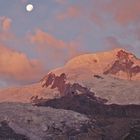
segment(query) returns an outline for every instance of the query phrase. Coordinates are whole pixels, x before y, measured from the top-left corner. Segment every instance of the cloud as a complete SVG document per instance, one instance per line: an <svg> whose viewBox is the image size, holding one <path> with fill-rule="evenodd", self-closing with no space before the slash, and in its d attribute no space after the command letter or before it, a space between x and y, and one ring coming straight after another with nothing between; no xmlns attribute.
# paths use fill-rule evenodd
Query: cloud
<svg viewBox="0 0 140 140"><path fill-rule="evenodd" d="M35 34L29 35L29 38L30 42L36 44L38 46L47 48L62 49L68 49L73 48L74 44L74 42L67 43L60 39L58 39L54 36L50 34L39 29L35 31Z"/></svg>
<svg viewBox="0 0 140 140"><path fill-rule="evenodd" d="M75 18L81 16L81 8L78 6L76 6L72 5L74 6L69 6L64 12L60 13L57 15L57 19L62 20L69 18Z"/></svg>
<svg viewBox="0 0 140 140"><path fill-rule="evenodd" d="M87 22L91 21L100 27L103 27L104 21L102 17L103 13L104 15L103 6L101 5L105 5L105 2L98 2L94 0L90 0L88 4L87 5L83 5L79 3L78 5L77 3L74 5L70 5L63 11L57 14L56 15L56 19L62 21L68 19L83 19L83 22ZM91 6L92 4L92 8Z"/></svg>
<svg viewBox="0 0 140 140"><path fill-rule="evenodd" d="M133 23L140 22L140 0L111 0L111 2L107 4L106 8L106 12L107 11L112 14L115 20L116 21L120 24L122 25L126 25L130 23Z"/></svg>
<svg viewBox="0 0 140 140"><path fill-rule="evenodd" d="M10 18L3 16L4 17L0 17L0 21L1 27L3 31L7 31L11 28L11 24L12 20Z"/></svg>
<svg viewBox="0 0 140 140"><path fill-rule="evenodd" d="M0 75L1 79L5 79L7 81L13 81L17 82L22 83L30 82L38 79L39 80L41 73L42 75L43 69L42 64L36 59L29 59L24 53L18 52L15 50L13 50L3 45L0 45Z"/></svg>
<svg viewBox="0 0 140 140"><path fill-rule="evenodd" d="M12 21L10 18L3 16L4 17L0 17L0 42L6 41L9 40L7 41L15 39L15 35L14 34L10 32Z"/></svg>
<svg viewBox="0 0 140 140"><path fill-rule="evenodd" d="M31 35L29 38L32 43L37 43L43 45L43 43L46 47L61 48L65 48L66 47L66 43L65 45L64 41L56 39L55 37L50 34L46 32L44 32L41 30L36 30L34 35Z"/></svg>
<svg viewBox="0 0 140 140"><path fill-rule="evenodd" d="M133 50L133 47L131 45L127 44L123 44L119 42L117 38L113 36L110 36L106 38L106 44L109 49L123 48L129 50Z"/></svg>
<svg viewBox="0 0 140 140"><path fill-rule="evenodd" d="M9 32L0 32L0 42L6 41L13 40L15 39L15 35Z"/></svg>
<svg viewBox="0 0 140 140"><path fill-rule="evenodd" d="M6 84L16 83L20 84L29 83L40 79L45 69L40 61L36 59L31 59L27 57L27 55L21 52L14 50L12 45L8 43L9 41L13 43L14 44L18 42L18 46L19 45L22 43L16 35L12 32L10 30L12 22L12 21L10 18L6 17L2 16L4 17L0 17L0 79ZM9 44L10 48L6 45L4 44Z"/></svg>
<svg viewBox="0 0 140 140"><path fill-rule="evenodd" d="M63 40L59 39L52 35L48 33L38 29L39 30L36 30L34 34L30 34L28 37L30 42L36 46L37 48L37 50L41 55L45 54L45 59L47 59L49 63L51 61L55 64L59 63L60 62L62 64L64 62L77 54L78 54L77 48L78 50L79 46L79 42L76 40L75 40L68 42L64 42Z"/></svg>

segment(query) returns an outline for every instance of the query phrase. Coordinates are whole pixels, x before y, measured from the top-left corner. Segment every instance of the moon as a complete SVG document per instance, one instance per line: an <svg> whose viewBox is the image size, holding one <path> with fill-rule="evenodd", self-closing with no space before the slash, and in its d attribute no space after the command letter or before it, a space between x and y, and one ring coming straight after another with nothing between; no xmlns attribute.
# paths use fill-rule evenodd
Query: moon
<svg viewBox="0 0 140 140"><path fill-rule="evenodd" d="M31 12L34 8L32 4L27 4L26 6L26 10L27 12Z"/></svg>

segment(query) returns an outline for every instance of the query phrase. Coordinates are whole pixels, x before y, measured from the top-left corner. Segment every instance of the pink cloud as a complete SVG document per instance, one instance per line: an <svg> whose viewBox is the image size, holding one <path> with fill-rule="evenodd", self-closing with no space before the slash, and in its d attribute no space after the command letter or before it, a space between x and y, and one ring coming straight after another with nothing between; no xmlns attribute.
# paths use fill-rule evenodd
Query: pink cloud
<svg viewBox="0 0 140 140"><path fill-rule="evenodd" d="M7 32L0 32L0 41L14 40L15 39L15 35L11 33Z"/></svg>
<svg viewBox="0 0 140 140"><path fill-rule="evenodd" d="M41 63L36 59L29 59L24 53L18 52L15 50L13 50L3 45L0 45L0 77L4 79L13 80L11 81L26 82L33 81L38 79L39 78L40 80L40 75L42 74L43 68Z"/></svg>
<svg viewBox="0 0 140 140"><path fill-rule="evenodd" d="M5 31L9 30L11 27L11 22L12 22L10 18L6 17L0 17L0 22L2 30Z"/></svg>
<svg viewBox="0 0 140 140"><path fill-rule="evenodd" d="M91 21L95 23L95 24L100 26L101 27L105 26L102 24L104 23L102 18L101 15L103 13L104 13L102 8L104 7L99 4L101 4L105 5L105 2L103 2L101 3L93 0L91 3L92 6L93 4L93 9L90 8L88 4L90 4L90 2L86 5L82 6L84 5L77 5L77 4L69 6L66 10L62 12L57 14L56 16L56 20L57 19L61 21L62 19L62 21L66 19L70 19L77 18L75 19L82 18L85 20ZM94 5L96 4L97 6Z"/></svg>
<svg viewBox="0 0 140 140"><path fill-rule="evenodd" d="M106 10L112 14L113 14L114 19L119 23L119 24L124 25L135 22L138 22L136 21L140 22L140 0L111 0L111 2L107 5Z"/></svg>
<svg viewBox="0 0 140 140"><path fill-rule="evenodd" d="M11 24L12 24L12 20L10 18L6 17L2 16L4 17L0 17L0 41L5 41L13 39L15 39L15 35L14 34L10 32Z"/></svg>
<svg viewBox="0 0 140 140"><path fill-rule="evenodd" d="M1 17L0 20L0 58L0 78L2 79L6 79L6 83L7 81L11 81L21 83L27 82L34 81L41 78L42 73L43 73L45 68L43 67L41 62L39 60L35 59L31 59L27 57L27 55L21 52L11 49L4 45L7 41L19 41L19 39L15 36L13 32L10 31L11 25L12 20L10 18L6 17ZM19 43L21 43L20 41Z"/></svg>
<svg viewBox="0 0 140 140"><path fill-rule="evenodd" d="M62 20L69 18L73 18L81 16L81 10L79 6L71 6L67 8L66 11L63 12L58 14L57 17L57 19Z"/></svg>
<svg viewBox="0 0 140 140"><path fill-rule="evenodd" d="M78 55L78 51L77 50L79 46L79 42L75 40L68 42L64 42L63 40L59 39L52 35L48 33L38 29L34 34L30 34L28 37L30 42L35 45L37 46L37 51L41 53L42 54L46 54L47 56L48 57L55 62L60 61L62 62L76 55L77 53Z"/></svg>
<svg viewBox="0 0 140 140"><path fill-rule="evenodd" d="M66 43L65 45L64 41L57 39L53 36L50 34L46 32L44 32L41 30L36 30L35 34L30 36L29 38L32 43L36 43L44 45L43 44L47 45L46 46L46 47L61 48L65 48L66 47Z"/></svg>
<svg viewBox="0 0 140 140"><path fill-rule="evenodd" d="M36 44L40 46L44 46L44 44L46 48L50 48L50 47L52 48L63 49L67 48L68 49L74 46L72 45L75 44L71 42L69 43L62 41L64 40L59 39L52 35L39 29L37 30L36 30L35 34L30 35L29 38L30 42Z"/></svg>

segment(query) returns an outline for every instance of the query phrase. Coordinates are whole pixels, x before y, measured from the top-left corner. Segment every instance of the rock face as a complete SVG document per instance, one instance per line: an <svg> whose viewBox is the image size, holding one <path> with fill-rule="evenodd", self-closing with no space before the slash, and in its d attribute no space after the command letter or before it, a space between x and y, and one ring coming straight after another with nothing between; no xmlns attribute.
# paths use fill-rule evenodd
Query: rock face
<svg viewBox="0 0 140 140"><path fill-rule="evenodd" d="M58 140L62 139L63 140L68 140L72 137L76 139L82 135L82 140L86 139L86 137L90 139L91 137L87 135L93 126L93 132L95 128L95 120L90 119L84 115L71 111L59 109L53 109L49 107L48 108L40 107L35 107L27 104L7 103L1 103L0 106L0 120L1 124L0 129L0 139L5 140L10 140L8 139L17 140L48 140L53 139ZM93 133L91 135L98 138L97 139L97 140L101 140L101 135L100 135Z"/></svg>
<svg viewBox="0 0 140 140"><path fill-rule="evenodd" d="M65 73L59 74L61 75L57 75L54 73L50 73L44 78L41 81L43 88L49 89L48 88L53 90L56 89L58 90L57 98L58 98L69 95L70 96L84 94L92 96L93 98L97 97L104 101L106 101L107 104L120 104L124 105L131 104L140 104L140 99L139 101L140 96L139 92L140 88L139 85L139 81L135 82L136 81L130 81L122 80L112 77L107 77L103 75L94 75L89 79L80 81L80 79L77 83L75 82L71 82L71 80L69 80L69 76L68 78ZM53 75L53 79L51 83L50 82L50 78L48 77L52 77ZM32 100L37 99L39 99L34 97L32 97ZM46 99L48 98L43 98ZM132 93L133 91L133 95Z"/></svg>
<svg viewBox="0 0 140 140"><path fill-rule="evenodd" d="M132 127L127 135L127 136L124 137L124 140L139 140L140 138L140 122L138 123Z"/></svg>
<svg viewBox="0 0 140 140"><path fill-rule="evenodd" d="M87 87L82 87L80 84L76 83L72 84L69 82L67 82L67 78L65 73L63 73L59 76L58 76L53 73L49 73L43 80L42 78L43 84L42 82L42 87L47 87L45 88L50 87L52 89L53 89L57 88L61 95L62 96L71 95L75 95L79 93L88 93L90 92L89 89L85 88Z"/></svg>
<svg viewBox="0 0 140 140"><path fill-rule="evenodd" d="M30 139L25 136L20 134L18 134L13 130L13 129L9 127L8 123L6 121L2 121L0 124L0 139L3 140L10 140L8 139L17 140L28 140Z"/></svg>
<svg viewBox="0 0 140 140"><path fill-rule="evenodd" d="M119 52L117 53L115 63L114 61L110 68L108 68L105 72L104 70L103 74L111 74L115 75L121 71L127 74L128 79L132 79L131 78L139 73L140 73L140 65L135 65L135 64L134 60L137 59L133 54L126 52L123 50L119 50L121 51L117 51Z"/></svg>
<svg viewBox="0 0 140 140"><path fill-rule="evenodd" d="M47 87L51 86L51 89L57 88L60 93L64 93L65 91L69 86L70 85L66 83L66 77L65 73L63 73L59 76L54 75L56 74L51 73L49 74L48 74L46 78L46 82L41 86L45 87L43 86Z"/></svg>
<svg viewBox="0 0 140 140"><path fill-rule="evenodd" d="M87 95L73 95L75 96L71 97L66 96L61 98L48 100L38 100L34 101L34 105L41 106L49 106L54 108L61 109L72 110L83 114L90 115L100 115L104 117L134 117L138 118L140 115L140 105L117 105L113 104L109 105L104 104L105 100L101 99L99 100L98 98Z"/></svg>
<svg viewBox="0 0 140 140"><path fill-rule="evenodd" d="M62 102L56 100L52 101L43 102L42 107L33 106L28 104L14 103L0 103L0 139L3 140L71 140L69 139L76 140L118 140L139 140L140 134L140 117L139 106L134 108L134 106L116 106L118 105L113 106L99 105L103 103L101 103L94 101L88 97L89 98L83 97L78 98L73 97L72 99L58 99ZM52 106L58 108L64 108L69 110L59 109L55 109L46 106ZM82 112L84 114L76 113L78 112ZM81 96L80 94L75 96ZM78 102L81 104L78 106ZM69 103L69 108L67 107ZM76 110L77 112L71 110ZM73 102L70 101L73 100Z"/></svg>
<svg viewBox="0 0 140 140"><path fill-rule="evenodd" d="M102 139L105 140L133 140L130 138L134 138L134 140L138 140L140 136L140 126L139 128L140 120L140 105L117 105L113 104L111 105L107 105L97 99L92 97L87 94L82 94L84 95L76 95L69 97L70 96L66 97L67 96L58 99L46 100L39 100L33 104L39 106L54 107L52 108L71 110L90 116L90 118L92 118L96 119L96 125L100 130L97 132L101 131Z"/></svg>

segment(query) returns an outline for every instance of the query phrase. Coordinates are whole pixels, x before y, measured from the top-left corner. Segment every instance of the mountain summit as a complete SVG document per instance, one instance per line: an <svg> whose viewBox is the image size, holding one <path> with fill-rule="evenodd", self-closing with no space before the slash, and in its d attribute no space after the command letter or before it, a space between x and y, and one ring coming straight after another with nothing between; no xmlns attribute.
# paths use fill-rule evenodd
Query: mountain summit
<svg viewBox="0 0 140 140"><path fill-rule="evenodd" d="M119 78L124 79L139 80L140 78L140 59L139 59L133 54L123 49L119 48L106 52L102 52L93 54L84 54L76 57L72 59L63 67L54 71L54 73L59 73L59 74L63 72L66 73L75 73L75 76L78 72L78 76L81 73L86 73L99 74L112 75Z"/></svg>

